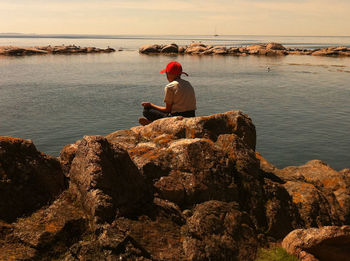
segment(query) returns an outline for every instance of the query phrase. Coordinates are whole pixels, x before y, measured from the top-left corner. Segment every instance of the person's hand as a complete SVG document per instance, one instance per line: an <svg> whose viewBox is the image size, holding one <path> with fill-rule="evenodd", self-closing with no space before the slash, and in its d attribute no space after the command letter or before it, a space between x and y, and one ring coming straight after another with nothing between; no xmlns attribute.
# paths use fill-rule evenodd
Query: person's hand
<svg viewBox="0 0 350 261"><path fill-rule="evenodd" d="M141 105L146 108L152 107L151 103L149 102L142 102Z"/></svg>

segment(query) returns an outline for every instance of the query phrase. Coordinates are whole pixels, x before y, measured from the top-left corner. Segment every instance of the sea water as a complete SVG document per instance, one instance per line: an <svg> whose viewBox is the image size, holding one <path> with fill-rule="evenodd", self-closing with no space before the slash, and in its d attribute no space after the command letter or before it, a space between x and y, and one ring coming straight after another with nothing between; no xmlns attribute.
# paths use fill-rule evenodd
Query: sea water
<svg viewBox="0 0 350 261"><path fill-rule="evenodd" d="M245 57L224 56L158 55L140 55L137 49L144 44L162 44L175 42L181 45L189 44L193 41L201 41L206 44L230 46L238 46L271 41L279 42L288 47L317 48L333 45L344 45L350 47L350 37L282 37L260 36L130 36L101 37L57 36L53 38L19 37L11 38L0 35L0 46L5 45L28 46L73 44L83 46L111 47L121 51L109 54L55 55L15 57L0 57L0 136L14 136L32 140L40 151L57 156L64 145L72 143L86 135L105 135L117 130L130 128L138 124L137 120L142 114L141 101L147 101L163 105L164 87L167 83L166 77L158 72L171 60L178 60L190 77L183 76L194 85L197 97L197 116L207 115L232 110L240 110L249 115L256 127L257 135L257 150L270 162L280 168L292 165L300 165L314 159L320 159L338 170L350 167L350 57L344 58L304 56L291 55L280 57L249 56Z"/></svg>

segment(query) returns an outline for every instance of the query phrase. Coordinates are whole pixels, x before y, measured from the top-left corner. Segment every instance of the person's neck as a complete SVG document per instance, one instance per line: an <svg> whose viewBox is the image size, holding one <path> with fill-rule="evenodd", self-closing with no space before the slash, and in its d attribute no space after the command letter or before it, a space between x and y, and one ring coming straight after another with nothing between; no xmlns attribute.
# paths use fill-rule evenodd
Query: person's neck
<svg viewBox="0 0 350 261"><path fill-rule="evenodd" d="M181 79L181 76L177 76L175 77L167 79L170 81L168 82L171 82Z"/></svg>

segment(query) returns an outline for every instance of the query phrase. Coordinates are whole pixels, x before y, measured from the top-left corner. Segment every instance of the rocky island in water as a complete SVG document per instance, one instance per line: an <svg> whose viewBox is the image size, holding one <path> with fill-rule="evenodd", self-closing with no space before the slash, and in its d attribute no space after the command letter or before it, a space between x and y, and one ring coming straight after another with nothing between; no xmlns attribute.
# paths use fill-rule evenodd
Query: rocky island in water
<svg viewBox="0 0 350 261"><path fill-rule="evenodd" d="M0 46L0 55L13 56L35 55L52 54L75 54L98 53L108 53L115 52L115 49L109 47L105 49L98 48L94 47L82 47L73 45L63 46L65 45L58 46L54 46L48 45L50 46L25 47L7 46Z"/></svg>
<svg viewBox="0 0 350 261"><path fill-rule="evenodd" d="M240 260L255 260L257 250L278 242L290 253L302 260L350 260L350 169L336 171L321 161L313 160L304 165L277 169L255 151L256 131L251 119L240 111L232 111L204 117L186 118L177 117L161 119L148 125L117 131L106 136L88 136L63 148L58 158L39 152L30 140L0 136L0 260Z"/></svg>
<svg viewBox="0 0 350 261"><path fill-rule="evenodd" d="M281 56L293 54L298 55L330 56L334 56L336 57L341 56L350 57L350 48L342 46L314 49L286 48L282 44L278 43L270 43L256 44L244 47L232 47L218 46L206 45L202 43L192 43L187 46L178 46L177 44L161 45L156 44L150 45L145 45L139 48L139 52L143 54L181 54L204 55L221 55L244 56L250 55Z"/></svg>

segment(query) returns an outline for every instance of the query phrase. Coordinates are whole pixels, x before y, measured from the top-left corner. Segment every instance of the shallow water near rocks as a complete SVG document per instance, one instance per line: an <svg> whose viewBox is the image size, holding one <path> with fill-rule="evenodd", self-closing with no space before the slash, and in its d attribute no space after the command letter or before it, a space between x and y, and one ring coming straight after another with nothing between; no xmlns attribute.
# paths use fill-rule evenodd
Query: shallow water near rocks
<svg viewBox="0 0 350 261"><path fill-rule="evenodd" d="M64 145L72 143L86 135L104 135L120 129L127 129L136 125L142 110L140 103L146 101L162 105L166 78L158 72L171 60L176 60L183 64L184 69L190 76L185 78L191 82L196 91L198 107L197 115L202 116L230 110L241 110L252 118L257 130L257 150L269 161L280 168L292 165L300 165L312 159L321 159L337 170L350 167L350 82L350 58L343 58L300 56L270 57L194 56L182 56L140 55L137 51L138 47L145 43L157 43L176 42L180 44L189 44L191 39L175 38L168 39L16 39L0 38L0 45L11 45L28 46L54 44L75 44L83 46L111 47L125 51L108 54L27 56L23 57L0 57L0 136L15 136L33 140L40 151L57 156ZM210 44L241 44L229 39L213 39L202 42ZM350 39L340 38L339 43L343 45L350 44ZM325 39L325 43L314 42L312 46L328 46ZM298 39L293 39L290 43L298 46ZM248 37L240 43L248 42ZM251 43L259 42L257 38Z"/></svg>

